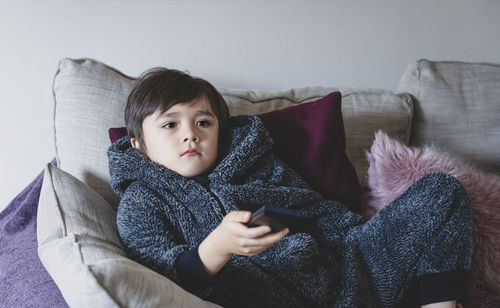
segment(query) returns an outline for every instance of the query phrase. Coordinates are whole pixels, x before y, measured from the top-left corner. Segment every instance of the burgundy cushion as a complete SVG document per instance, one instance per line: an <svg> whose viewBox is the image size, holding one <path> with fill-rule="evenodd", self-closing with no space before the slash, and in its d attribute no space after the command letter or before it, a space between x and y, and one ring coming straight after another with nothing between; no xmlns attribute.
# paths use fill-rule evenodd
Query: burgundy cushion
<svg viewBox="0 0 500 308"><path fill-rule="evenodd" d="M312 188L321 193L325 198L342 202L353 211L359 212L361 208L359 182L354 168L345 152L345 135L341 107L341 92L334 92L313 102L291 106L283 109L273 111L259 115L275 143L274 151L277 156L292 167Z"/></svg>
<svg viewBox="0 0 500 308"><path fill-rule="evenodd" d="M361 206L359 182L354 168L345 152L345 135L341 109L341 92L334 92L315 101L296 105L258 115L262 120L274 141L274 151L277 156L293 168L312 188L321 193L328 199L340 201L353 211L360 212ZM122 127L109 129L109 136L112 143L126 135L126 130Z"/></svg>
<svg viewBox="0 0 500 308"><path fill-rule="evenodd" d="M125 127L120 127L118 128L110 128L108 131L109 137L111 141L111 143L113 143L123 137L127 135L127 131Z"/></svg>

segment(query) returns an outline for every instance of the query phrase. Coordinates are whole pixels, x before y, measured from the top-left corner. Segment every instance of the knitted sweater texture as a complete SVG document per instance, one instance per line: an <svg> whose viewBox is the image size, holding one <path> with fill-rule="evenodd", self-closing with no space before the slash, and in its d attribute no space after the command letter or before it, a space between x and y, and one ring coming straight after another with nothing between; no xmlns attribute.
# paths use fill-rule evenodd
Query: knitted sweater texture
<svg viewBox="0 0 500 308"><path fill-rule="evenodd" d="M416 233L409 243L397 243L382 260L378 252L379 244L391 245L391 233L397 232L398 224L391 228L386 225L387 217L393 215L389 206L388 213L367 223L365 218L346 209L341 203L323 199L320 194L314 191L290 168L272 154L272 140L258 117L252 116L231 117L226 144L220 146L220 160L208 176L210 183L207 187L153 162L130 145L130 139L124 136L108 149L112 189L122 197L117 214L118 230L127 254L131 258L178 283L174 262L181 253L199 245L220 223L227 213L238 210L254 211L263 205L268 204L299 210L299 214L307 222L290 232L286 237L258 255L249 257L233 255L230 260L214 278L212 287L195 295L227 307L364 307L389 306L400 299L407 283L418 274L468 268L471 254L447 260L415 257L416 261L404 266L405 272L400 275L386 273L402 271L400 264L394 261L417 249L418 237L427 238L425 245L432 246L427 233ZM442 203L456 204L456 199L467 199L459 185L447 178L446 187L452 189L452 195ZM470 219L470 209L463 205L464 210L456 216L469 216L458 222L462 229ZM468 243L469 236L455 232L451 246L457 241ZM408 215L401 224L416 226ZM379 290L386 285L397 288L389 291ZM455 217L448 212L442 217Z"/></svg>

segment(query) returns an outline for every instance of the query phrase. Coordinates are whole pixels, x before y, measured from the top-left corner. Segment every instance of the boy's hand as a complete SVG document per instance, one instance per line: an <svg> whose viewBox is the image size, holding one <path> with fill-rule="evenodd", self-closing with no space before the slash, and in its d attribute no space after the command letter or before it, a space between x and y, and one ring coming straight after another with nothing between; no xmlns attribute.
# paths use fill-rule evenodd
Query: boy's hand
<svg viewBox="0 0 500 308"><path fill-rule="evenodd" d="M288 228L275 233L270 233L272 229L268 226L262 226L251 228L247 227L245 223L249 222L251 217L251 213L246 211L234 211L225 216L225 217L219 226L214 231L212 235L215 237L218 244L219 251L224 252L229 255L235 254L248 256L252 256L261 252L280 240L289 232Z"/></svg>
<svg viewBox="0 0 500 308"><path fill-rule="evenodd" d="M225 216L221 223L199 246L199 251L200 258L206 270L209 275L215 275L229 260L232 254L251 256L258 254L283 238L289 231L288 227L276 233L270 233L272 229L268 226L262 226L250 228L245 225L251 219L251 213L247 211L233 211Z"/></svg>

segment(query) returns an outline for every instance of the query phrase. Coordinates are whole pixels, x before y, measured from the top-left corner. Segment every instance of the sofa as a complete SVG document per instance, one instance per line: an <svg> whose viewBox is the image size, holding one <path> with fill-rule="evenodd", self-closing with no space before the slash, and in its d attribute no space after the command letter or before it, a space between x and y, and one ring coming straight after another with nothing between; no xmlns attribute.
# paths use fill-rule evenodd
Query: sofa
<svg viewBox="0 0 500 308"><path fill-rule="evenodd" d="M189 293L165 277L127 258L117 233L115 218L119 199L111 189L106 151L111 143L108 129L124 127L123 114L127 96L136 79L92 58L75 59L65 58L60 61L53 83L55 159L0 214L1 238L0 263L1 277L0 306L103 307L219 307L214 303L208 302ZM487 63L471 63L420 59L409 63L400 80L397 92L379 89L311 87L274 91L235 89L219 89L228 104L231 114L260 114L288 107L314 102L332 92L340 91L342 103L341 117L345 143L343 150L352 165L362 197L362 208L357 210L369 217L373 215L426 172L441 170L456 176L471 195L471 205L478 214L474 216L475 256L472 273L468 282L469 295L464 307L497 307L500 303L500 241L495 240L500 233L500 202L496 192L500 190L500 65Z"/></svg>

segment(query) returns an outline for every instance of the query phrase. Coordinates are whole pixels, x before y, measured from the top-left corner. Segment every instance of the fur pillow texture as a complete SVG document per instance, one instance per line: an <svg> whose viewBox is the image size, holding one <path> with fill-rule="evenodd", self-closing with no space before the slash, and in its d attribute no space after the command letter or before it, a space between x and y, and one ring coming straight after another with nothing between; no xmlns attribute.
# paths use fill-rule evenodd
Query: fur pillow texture
<svg viewBox="0 0 500 308"><path fill-rule="evenodd" d="M370 150L366 155L369 165L367 175L363 181L362 186L363 213L370 217L383 208L406 190L413 184L429 172L438 171L446 172L458 179L467 191L472 208L473 230L473 257L471 270L466 281L469 299L464 303L464 307L497 307L500 299L500 177L494 174L489 174L478 169L472 164L451 156L432 146L426 146L421 148L409 147L381 131L375 133L374 142Z"/></svg>

